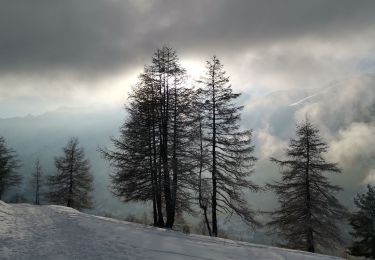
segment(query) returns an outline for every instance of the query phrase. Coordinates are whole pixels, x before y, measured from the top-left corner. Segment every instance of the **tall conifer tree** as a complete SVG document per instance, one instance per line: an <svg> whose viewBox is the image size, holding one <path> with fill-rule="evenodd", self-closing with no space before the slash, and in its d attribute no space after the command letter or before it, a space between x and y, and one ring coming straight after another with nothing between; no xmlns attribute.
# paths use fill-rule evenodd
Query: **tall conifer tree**
<svg viewBox="0 0 375 260"><path fill-rule="evenodd" d="M210 157L207 161L207 168L211 177L211 203L212 231L213 236L218 236L217 213L219 211L230 215L234 213L238 215L244 220L251 225L255 224L254 213L248 206L246 201L242 193L243 189L258 190L258 186L251 182L248 177L252 174L252 167L256 159L253 155L254 146L251 143L251 130L242 130L240 126L240 113L243 108L235 103L240 94L234 93L229 82L229 78L223 68L223 66L217 57L213 56L212 60L207 62L207 71L205 76L199 81L203 86L200 91L203 96L206 120L205 127L205 145L210 153Z"/></svg>
<svg viewBox="0 0 375 260"><path fill-rule="evenodd" d="M313 252L315 252L318 246L326 247L341 241L340 232L338 222L346 216L346 211L336 198L335 194L342 189L338 186L332 185L324 174L327 172L340 173L340 170L335 163L330 163L325 160L324 154L327 150L327 145L321 138L317 129L307 120L297 126L297 135L296 139L291 139L289 146L286 152L287 159L283 160L272 158L270 159L281 167L282 179L267 186L277 194L280 206L275 211L271 213L272 219L268 224L272 231L279 235L283 240L282 246Z"/></svg>
<svg viewBox="0 0 375 260"><path fill-rule="evenodd" d="M93 204L92 203L91 193L93 189L92 185L93 177L90 172L89 162L85 157L83 148L80 148L78 138L71 138L63 149L63 155L55 158L55 164L57 171L55 175L49 176L48 181L49 187L49 191L48 195L50 202L78 209L92 208Z"/></svg>
<svg viewBox="0 0 375 260"><path fill-rule="evenodd" d="M191 140L192 118L190 118L192 90L186 87L184 83L186 73L179 63L178 56L172 48L165 46L155 52L150 65L145 66L144 71L140 76L137 84L129 95L128 116L120 131L120 137L111 139L114 145L114 150L100 149L105 158L110 161L115 170L112 176L112 189L113 193L127 201L152 201L153 208L154 226L172 228L177 211L191 211L190 207L192 178L187 177L192 175ZM166 216L166 222L164 222L164 211Z"/></svg>

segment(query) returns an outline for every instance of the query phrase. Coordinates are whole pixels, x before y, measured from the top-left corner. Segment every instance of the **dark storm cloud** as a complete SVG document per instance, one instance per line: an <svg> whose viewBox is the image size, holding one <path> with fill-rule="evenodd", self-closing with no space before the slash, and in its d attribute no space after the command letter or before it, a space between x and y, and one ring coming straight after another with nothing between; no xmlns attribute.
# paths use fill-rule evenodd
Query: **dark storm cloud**
<svg viewBox="0 0 375 260"><path fill-rule="evenodd" d="M74 67L96 66L105 67L119 61L120 54L122 59L126 59L126 47L129 42L122 39L125 34L131 34L129 30L131 21L127 19L129 10L118 4L96 1L21 1L15 0L3 4L0 10L0 32L2 39L0 44L1 70L8 70L18 69L27 70L36 70L40 68L59 67L65 68Z"/></svg>
<svg viewBox="0 0 375 260"><path fill-rule="evenodd" d="M169 43L186 54L203 53L207 55L214 51L230 52L234 47L237 53L240 49L252 48L303 37L330 40L347 39L373 29L375 5L375 1L227 1L214 0L196 1L176 1L168 0L142 1L138 0L130 1L64 0L35 1L24 0L2 1L0 12L0 72L33 72L48 69L80 71L93 70L107 72L117 68L128 67L134 64L143 65L155 48L164 43Z"/></svg>

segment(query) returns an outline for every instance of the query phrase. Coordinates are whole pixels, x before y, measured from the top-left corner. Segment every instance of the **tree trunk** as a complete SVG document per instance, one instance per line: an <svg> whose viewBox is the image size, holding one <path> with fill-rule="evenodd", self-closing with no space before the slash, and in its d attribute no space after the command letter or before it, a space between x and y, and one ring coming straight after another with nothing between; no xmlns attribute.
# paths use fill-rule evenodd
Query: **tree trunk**
<svg viewBox="0 0 375 260"><path fill-rule="evenodd" d="M67 207L73 207L73 170L74 152L74 147L71 152L70 165L69 185L69 197L67 203Z"/></svg>
<svg viewBox="0 0 375 260"><path fill-rule="evenodd" d="M210 237L211 235L212 237L212 233L208 218L207 213L207 207L206 207L203 209L204 213L205 220L206 226Z"/></svg>
<svg viewBox="0 0 375 260"><path fill-rule="evenodd" d="M215 88L215 69L213 69L212 76L212 100L213 104L212 113L212 125L213 129L212 138L212 160L213 158L212 165L212 228L213 236L217 237L218 233L217 226L217 214L216 216L217 210L217 197L217 192L216 165L216 120L215 115L216 111ZM214 65L212 66L215 66L215 62Z"/></svg>
<svg viewBox="0 0 375 260"><path fill-rule="evenodd" d="M202 209L204 213L205 223L210 236L212 236L212 233L210 225L207 214L207 205L203 205L202 198L202 181L203 161L203 137L201 117L199 114L199 128L200 148L200 159L199 178L199 182L198 186L199 192L198 197L199 195L198 201L199 199L199 205L201 209Z"/></svg>
<svg viewBox="0 0 375 260"><path fill-rule="evenodd" d="M158 222L158 227L164 227L165 225L163 217L162 206L162 199L161 195L162 191L162 186L161 179L162 181L160 164L161 160L159 159L159 165L155 170L158 172L155 172L156 188L156 199L157 215L158 219L157 224ZM156 168L156 148L155 137L154 139L154 164Z"/></svg>
<svg viewBox="0 0 375 260"><path fill-rule="evenodd" d="M307 226L308 224L307 233L307 250L310 252L315 252L314 245L312 222L311 217L312 219L311 210L311 205L310 184L309 176L310 158L310 153L309 148L310 150L309 135L309 128L308 130L306 126L306 178L306 197L307 217Z"/></svg>
<svg viewBox="0 0 375 260"><path fill-rule="evenodd" d="M149 165L151 182L152 190L152 197L153 215L153 225L156 226L157 226L157 218L156 199L156 189L154 168L152 154L153 156L152 147L152 135L150 127L149 128L149 137L148 141L149 153Z"/></svg>
<svg viewBox="0 0 375 260"><path fill-rule="evenodd" d="M165 74L163 78L163 121L162 119L163 127L163 148L162 152L163 162L164 184L164 192L166 211L167 216L166 225L167 228L173 228L174 218L172 206L173 205L172 200L171 187L169 170L168 157L168 135L169 113L169 101L170 103L169 85L168 68L166 68L166 64L169 65L169 52L167 55L167 62L164 63L164 72Z"/></svg>
<svg viewBox="0 0 375 260"><path fill-rule="evenodd" d="M36 192L35 196L36 194L35 200L35 204L38 205L39 205L39 172L37 172L36 181Z"/></svg>
<svg viewBox="0 0 375 260"><path fill-rule="evenodd" d="M178 169L177 152L177 139L178 141L177 132L177 93L176 84L174 87L174 106L173 111L174 113L173 118L174 116L173 135L173 146L172 167L173 171L172 190L172 194L171 213L171 219L172 227L174 222L175 216L176 207L177 195Z"/></svg>

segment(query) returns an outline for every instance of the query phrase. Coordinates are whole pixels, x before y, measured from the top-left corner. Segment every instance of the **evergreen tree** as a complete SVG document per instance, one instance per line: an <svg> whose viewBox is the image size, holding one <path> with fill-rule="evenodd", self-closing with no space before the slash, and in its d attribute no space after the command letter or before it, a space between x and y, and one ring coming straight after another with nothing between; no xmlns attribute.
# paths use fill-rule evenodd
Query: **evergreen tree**
<svg viewBox="0 0 375 260"><path fill-rule="evenodd" d="M337 222L343 219L346 215L346 211L336 198L334 194L342 189L338 186L332 185L323 173L328 172L339 173L340 170L335 163L326 162L323 155L327 150L327 144L323 142L318 130L306 118L306 121L297 126L297 139L291 139L290 144L286 152L287 160L280 160L273 158L270 159L281 167L282 180L268 185L277 195L280 206L275 211L271 213L272 219L268 224L272 231L279 235L286 242L281 244L282 246L314 252L316 251L317 246L327 247L341 241L340 234Z"/></svg>
<svg viewBox="0 0 375 260"><path fill-rule="evenodd" d="M370 258L375 258L375 186L368 185L367 187L368 191L364 194L358 194L354 199L354 203L359 210L353 214L350 219L350 224L353 228L353 232L351 233L356 240L354 241L350 251L352 255L360 256L364 256Z"/></svg>
<svg viewBox="0 0 375 260"><path fill-rule="evenodd" d="M161 173L163 177L163 189L166 217L166 227L171 228L174 223L174 219L177 211L186 211L191 212L190 203L191 197L188 190L191 185L190 178L192 172L190 156L191 152L191 140L190 109L192 90L188 88L183 84L186 76L186 71L180 66L177 54L172 48L164 46L154 54L152 63L148 68L152 73L154 85L157 92L157 111L159 134L158 138L159 144L159 161Z"/></svg>
<svg viewBox="0 0 375 260"><path fill-rule="evenodd" d="M92 208L92 201L91 197L93 177L90 172L89 162L85 157L83 148L80 148L78 138L71 138L68 142L67 146L63 148L63 155L55 158L55 165L57 170L56 174L48 177L49 185L49 198L50 202L65 205L77 209Z"/></svg>
<svg viewBox="0 0 375 260"><path fill-rule="evenodd" d="M191 132L192 127L190 115L192 90L184 86L185 70L180 66L178 56L172 48L165 46L155 52L152 59L152 63L144 68L144 72L140 75L138 83L133 89L129 96L130 104L126 107L128 114L128 118L121 128L119 138L112 138L114 150L101 149L104 158L110 161L111 165L114 169L112 176L112 192L126 201L152 201L154 225L162 227L172 228L177 211L191 211L190 204L191 196L189 191L192 181L189 177L192 173L191 144ZM163 209L166 215L166 221L164 224Z"/></svg>
<svg viewBox="0 0 375 260"><path fill-rule="evenodd" d="M0 201L2 197L7 189L13 186L19 185L23 178L17 173L17 169L21 166L20 162L17 158L16 152L7 146L4 138L0 136Z"/></svg>
<svg viewBox="0 0 375 260"><path fill-rule="evenodd" d="M35 170L33 174L32 175L32 185L34 189L35 193L35 203L36 205L40 205L40 198L41 188L43 184L43 174L42 167L40 163L39 158L35 163Z"/></svg>
<svg viewBox="0 0 375 260"><path fill-rule="evenodd" d="M223 68L218 58L214 56L211 61L207 61L207 69L206 76L199 81L203 86L201 91L206 120L205 121L205 144L210 154L206 169L211 173L211 199L212 235L218 236L217 219L217 212L220 211L230 215L234 213L238 215L247 223L254 225L256 222L254 218L254 213L247 205L242 193L242 189L258 190L258 186L251 182L248 178L252 172L252 167L256 159L253 155L254 148L251 144L251 130L240 130L240 112L243 107L235 105L235 101L241 94L234 93L229 83L229 78Z"/></svg>

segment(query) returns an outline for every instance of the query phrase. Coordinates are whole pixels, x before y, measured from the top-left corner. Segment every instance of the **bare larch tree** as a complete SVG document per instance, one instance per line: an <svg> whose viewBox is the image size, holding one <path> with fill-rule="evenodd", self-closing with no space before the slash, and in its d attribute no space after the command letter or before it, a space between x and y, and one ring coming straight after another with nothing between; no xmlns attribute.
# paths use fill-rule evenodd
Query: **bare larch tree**
<svg viewBox="0 0 375 260"><path fill-rule="evenodd" d="M92 208L93 204L92 203L91 193L93 189L92 185L93 181L93 177L90 172L90 168L89 163L85 156L83 148L80 148L78 138L71 138L63 149L63 155L55 158L55 164L57 171L55 175L49 176L48 180L49 188L49 198L50 202L59 204L78 209Z"/></svg>
<svg viewBox="0 0 375 260"><path fill-rule="evenodd" d="M279 207L271 213L272 220L268 224L272 232L275 232L284 242L280 244L286 247L315 252L318 246L322 246L326 247L341 241L340 236L340 231L337 224L341 220L347 215L345 209L336 198L335 194L342 189L338 186L332 185L324 174L327 172L339 173L340 171L336 164L327 162L323 156L328 148L327 144L321 139L318 129L311 124L307 118L306 121L297 126L296 139L291 139L289 146L286 151L287 159L283 160L271 158L271 161L277 163L281 168L282 180L266 185L278 195Z"/></svg>
<svg viewBox="0 0 375 260"><path fill-rule="evenodd" d="M188 178L193 172L191 165L193 159L191 155L191 132L192 127L190 114L191 108L190 104L193 91L184 86L185 70L180 66L178 56L172 48L165 46L156 51L152 58L152 63L144 67L144 72L140 74L139 81L133 88L129 96L129 101L126 107L128 114L127 119L120 129L120 136L112 139L114 150L100 149L105 159L109 161L114 170L111 176L112 182L111 189L114 194L126 201L151 201L153 210L154 226L172 228L177 211L191 211L190 207L192 178Z"/></svg>
<svg viewBox="0 0 375 260"><path fill-rule="evenodd" d="M200 91L203 96L206 121L204 125L205 130L204 145L209 151L210 155L206 169L211 173L211 202L212 232L213 236L218 236L217 211L230 215L234 213L240 216L244 221L252 226L257 223L254 217L254 212L249 207L244 197L243 190L246 189L253 191L258 190L258 186L248 179L253 171L252 167L256 159L253 155L254 146L251 144L252 130L242 130L240 126L240 113L243 108L235 103L240 94L234 93L221 63L217 57L213 56L212 60L207 61L207 71L205 76L198 81L204 86Z"/></svg>

